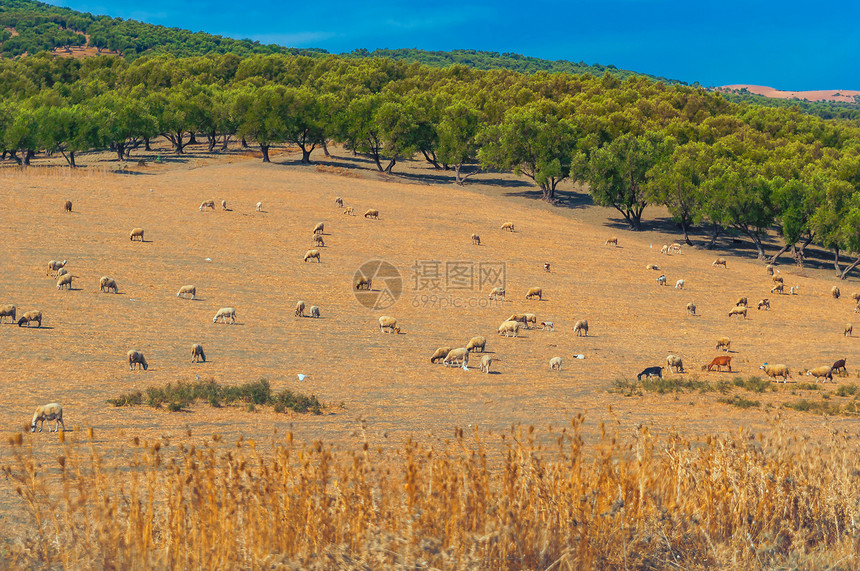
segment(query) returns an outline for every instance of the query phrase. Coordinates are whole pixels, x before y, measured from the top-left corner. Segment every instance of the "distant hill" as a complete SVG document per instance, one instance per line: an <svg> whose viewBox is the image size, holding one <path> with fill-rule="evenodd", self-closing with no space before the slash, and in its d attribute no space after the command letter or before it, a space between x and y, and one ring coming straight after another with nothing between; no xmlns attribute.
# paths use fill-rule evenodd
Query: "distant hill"
<svg viewBox="0 0 860 571"><path fill-rule="evenodd" d="M737 103L748 103L770 107L795 107L808 114L814 114L826 119L860 119L860 91L848 90L790 91L781 91L770 87L750 85L729 85L713 88L730 101Z"/></svg>
<svg viewBox="0 0 860 571"><path fill-rule="evenodd" d="M805 91L785 91L765 86L740 84L738 85L728 85L715 88L719 91L741 93L746 92L771 98L786 99L794 99L813 102L823 102L856 103L860 102L860 91L854 90L827 90Z"/></svg>

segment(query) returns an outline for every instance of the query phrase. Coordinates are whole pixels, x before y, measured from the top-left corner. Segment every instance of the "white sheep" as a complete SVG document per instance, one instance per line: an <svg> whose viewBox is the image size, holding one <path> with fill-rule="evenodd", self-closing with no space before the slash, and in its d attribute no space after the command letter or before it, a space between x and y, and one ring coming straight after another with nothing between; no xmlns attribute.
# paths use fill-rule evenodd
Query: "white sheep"
<svg viewBox="0 0 860 571"><path fill-rule="evenodd" d="M321 223L317 223L313 230L314 235L315 234L323 234L324 232L324 222L319 222Z"/></svg>
<svg viewBox="0 0 860 571"><path fill-rule="evenodd" d="M397 321L395 318L388 316L381 316L378 320L381 333L392 333L399 334L401 330L397 323Z"/></svg>
<svg viewBox="0 0 860 571"><path fill-rule="evenodd" d="M309 314L311 318L320 318L320 308L315 305L311 305L309 309Z"/></svg>
<svg viewBox="0 0 860 571"><path fill-rule="evenodd" d="M764 298L757 303L757 310L767 309L768 311L770 308L770 303L768 298Z"/></svg>
<svg viewBox="0 0 860 571"><path fill-rule="evenodd" d="M719 337L716 342L715 350L722 349L728 353L731 343L731 339L727 337Z"/></svg>
<svg viewBox="0 0 860 571"><path fill-rule="evenodd" d="M494 287L490 292L488 297L492 300L496 299L497 300L500 296L504 301L505 297L505 288L501 287Z"/></svg>
<svg viewBox="0 0 860 571"><path fill-rule="evenodd" d="M669 253L669 246L664 244L661 248L660 253L663 254L668 255Z"/></svg>
<svg viewBox="0 0 860 571"><path fill-rule="evenodd" d="M778 275L773 275L772 279L773 283L784 283L784 279L782 276Z"/></svg>
<svg viewBox="0 0 860 571"><path fill-rule="evenodd" d="M191 354L192 358L191 362L206 362L206 357L202 345L194 343L192 346Z"/></svg>
<svg viewBox="0 0 860 571"><path fill-rule="evenodd" d="M305 303L304 301L298 301L298 302L295 309L295 316L300 317L304 317Z"/></svg>
<svg viewBox="0 0 860 571"><path fill-rule="evenodd" d="M505 222L507 223L503 223L500 227L501 230L507 230L511 232L515 232L514 223L510 222Z"/></svg>
<svg viewBox="0 0 860 571"><path fill-rule="evenodd" d="M0 323L2 323L4 317L10 317L10 323L14 323L16 320L16 314L17 310L15 305L9 304L7 305L0 306Z"/></svg>
<svg viewBox="0 0 860 571"><path fill-rule="evenodd" d="M263 210L263 204L260 200L257 204L256 202L256 211L258 212L262 212Z"/></svg>
<svg viewBox="0 0 860 571"><path fill-rule="evenodd" d="M677 280L675 285L675 289L684 289L685 285L685 281L684 279L681 279Z"/></svg>
<svg viewBox="0 0 860 571"><path fill-rule="evenodd" d="M450 347L439 347L433 354L430 359L430 362L434 364L438 361L444 360L453 348Z"/></svg>
<svg viewBox="0 0 860 571"><path fill-rule="evenodd" d="M70 200L66 200L64 204L64 211L68 212L72 212L72 201Z"/></svg>
<svg viewBox="0 0 860 571"><path fill-rule="evenodd" d="M344 215L354 216L354 207L353 207L349 206L351 207L346 207L344 211L343 212Z"/></svg>
<svg viewBox="0 0 860 571"><path fill-rule="evenodd" d="M342 208L343 206L343 201L341 197L336 197L335 201L336 205L338 208Z"/></svg>
<svg viewBox="0 0 860 571"><path fill-rule="evenodd" d="M459 366L468 367L469 355L469 351L465 348L457 348L450 351L443 361L443 365L450 366L454 365Z"/></svg>
<svg viewBox="0 0 860 571"><path fill-rule="evenodd" d="M853 336L853 324L849 323L845 325L843 335L846 336Z"/></svg>
<svg viewBox="0 0 860 571"><path fill-rule="evenodd" d="M528 330L532 326L537 327L537 322L536 315L532 313L524 313L525 320L524 324Z"/></svg>
<svg viewBox="0 0 860 571"><path fill-rule="evenodd" d="M485 351L486 342L486 338L482 336L476 336L471 339L466 346L466 349L471 352L472 351L477 351L479 348L482 353Z"/></svg>
<svg viewBox="0 0 860 571"><path fill-rule="evenodd" d="M493 361L497 359L492 356L493 355L486 354L482 356L480 367L480 371L486 374L490 374L490 367Z"/></svg>
<svg viewBox="0 0 860 571"><path fill-rule="evenodd" d="M311 244L315 247L324 247L325 245L322 235L317 234L313 234L313 244Z"/></svg>
<svg viewBox="0 0 860 571"><path fill-rule="evenodd" d="M144 356L141 352L134 350L129 350L127 353L127 358L130 370L134 370L134 366L136 365L144 370L148 370L148 364Z"/></svg>
<svg viewBox="0 0 860 571"><path fill-rule="evenodd" d="M207 200L203 202L202 202L199 208L199 211L203 211L206 208L210 208L215 211L215 204L214 200Z"/></svg>
<svg viewBox="0 0 860 571"><path fill-rule="evenodd" d="M192 300L196 299L196 285L183 285L175 296L179 297L184 296L191 293L191 298Z"/></svg>
<svg viewBox="0 0 860 571"><path fill-rule="evenodd" d="M824 378L828 379L833 382L832 367L828 366L820 366L822 367L817 367L810 370L806 373L806 376L814 376L817 382Z"/></svg>
<svg viewBox="0 0 860 571"><path fill-rule="evenodd" d="M142 242L144 241L144 229L138 227L132 229L130 233L130 240L133 241L137 238Z"/></svg>
<svg viewBox="0 0 860 571"><path fill-rule="evenodd" d="M59 277L67 274L70 272L65 268L60 268L57 272L56 277Z"/></svg>
<svg viewBox="0 0 860 571"><path fill-rule="evenodd" d="M354 286L355 290L370 290L372 285L372 279L361 276L356 279Z"/></svg>
<svg viewBox="0 0 860 571"><path fill-rule="evenodd" d="M51 275L52 273L57 271L65 266L68 260L58 261L52 260L48 262L47 268L46 275Z"/></svg>
<svg viewBox="0 0 860 571"><path fill-rule="evenodd" d="M647 266L646 264L646 269L649 270L659 271L659 267L655 264L648 264Z"/></svg>
<svg viewBox="0 0 860 571"><path fill-rule="evenodd" d="M72 283L73 277L77 277L70 274L66 274L62 276L57 280L57 289L59 290L66 286L66 289L72 290Z"/></svg>
<svg viewBox="0 0 860 571"><path fill-rule="evenodd" d="M722 266L727 269L727 262L725 258L719 257L712 263L712 266Z"/></svg>
<svg viewBox="0 0 860 571"><path fill-rule="evenodd" d="M677 243L673 243L669 248L670 252L678 255L682 254L681 244Z"/></svg>
<svg viewBox="0 0 860 571"><path fill-rule="evenodd" d="M580 320L575 323L574 328L574 333L579 336L583 335L588 336L589 325L587 320Z"/></svg>
<svg viewBox="0 0 860 571"><path fill-rule="evenodd" d="M542 300L542 287L531 287L528 291L525 297L527 299L532 299L536 297L540 300Z"/></svg>
<svg viewBox="0 0 860 571"><path fill-rule="evenodd" d="M799 285L795 285L790 287L790 295L797 295L799 292Z"/></svg>
<svg viewBox="0 0 860 571"><path fill-rule="evenodd" d="M315 249L311 249L306 252L303 259L305 263L312 259L316 259L319 264L321 261L320 256L320 252Z"/></svg>
<svg viewBox="0 0 860 571"><path fill-rule="evenodd" d="M517 337L520 326L520 323L517 321L504 321L499 327L498 331L500 336L503 335L507 338L511 332L513 337Z"/></svg>
<svg viewBox="0 0 860 571"><path fill-rule="evenodd" d="M748 298L746 297L741 297L736 300L736 306L744 306L744 307L748 306Z"/></svg>
<svg viewBox="0 0 860 571"><path fill-rule="evenodd" d="M665 286L667 281L665 274L664 274L656 278L657 285Z"/></svg>
<svg viewBox="0 0 860 571"><path fill-rule="evenodd" d="M118 287L116 281L112 278L108 276L104 276L100 278L100 292L110 292L111 289L116 295L118 292Z"/></svg>
<svg viewBox="0 0 860 571"><path fill-rule="evenodd" d="M41 327L42 316L42 312L39 310L32 310L34 311L25 312L18 320L18 326L21 327L26 323L28 328L30 327L30 323L34 321L38 323L38 327Z"/></svg>
<svg viewBox="0 0 860 571"><path fill-rule="evenodd" d="M218 319L222 319L222 322L226 324L228 316L230 319L230 324L235 323L236 314L236 310L231 307L226 307L218 310L213 319L213 323L217 323Z"/></svg>
<svg viewBox="0 0 860 571"><path fill-rule="evenodd" d="M841 295L840 288L839 290L838 286L833 286L831 289L831 294L834 299L838 299Z"/></svg>
<svg viewBox="0 0 860 571"><path fill-rule="evenodd" d="M778 377L782 377L782 382L785 383L790 376L790 372L788 367L783 364L769 365L768 363L764 363L759 369L764 370L767 375L773 379L775 379Z"/></svg>
<svg viewBox="0 0 860 571"><path fill-rule="evenodd" d="M221 200L222 211L223 210L228 210L226 200Z"/></svg>
<svg viewBox="0 0 860 571"><path fill-rule="evenodd" d="M473 246L474 245L480 245L481 243L480 236L477 234L473 233L471 237Z"/></svg>
<svg viewBox="0 0 860 571"><path fill-rule="evenodd" d="M367 218L378 219L379 217L379 211L375 209L369 209L364 213L364 217L367 219Z"/></svg>
<svg viewBox="0 0 860 571"><path fill-rule="evenodd" d="M747 307L741 306L736 306L729 312L728 316L731 317L737 315L741 315L745 320L747 317Z"/></svg>
<svg viewBox="0 0 860 571"><path fill-rule="evenodd" d="M784 292L784 284L780 282L781 283L776 283L776 285L771 289L771 293L776 293L783 294ZM792 286L792 290L793 292L793 288Z"/></svg>
<svg viewBox="0 0 860 571"><path fill-rule="evenodd" d="M618 245L618 238L613 236L609 238L605 241L604 245L613 245L617 247Z"/></svg>
<svg viewBox="0 0 860 571"><path fill-rule="evenodd" d="M693 303L688 303L686 306L686 312L691 315L696 315L696 305Z"/></svg>
<svg viewBox="0 0 860 571"><path fill-rule="evenodd" d="M541 325L542 330L545 330L554 331L554 323L551 321L543 321L542 320Z"/></svg>
<svg viewBox="0 0 860 571"><path fill-rule="evenodd" d="M552 357L549 362L551 370L556 370L560 371L562 367L562 361L563 363L562 357Z"/></svg>
<svg viewBox="0 0 860 571"><path fill-rule="evenodd" d="M38 406L35 411L31 424L31 432L35 432L37 423L41 423L39 427L39 432L42 432L45 422L56 421L55 430L52 431L49 423L49 432L59 432L61 424L65 432L65 427L63 419L63 411L61 405L57 403L50 403L44 405Z"/></svg>
<svg viewBox="0 0 860 571"><path fill-rule="evenodd" d="M677 356L673 355L668 355L666 359L668 369L671 372L683 373L683 363L681 358Z"/></svg>

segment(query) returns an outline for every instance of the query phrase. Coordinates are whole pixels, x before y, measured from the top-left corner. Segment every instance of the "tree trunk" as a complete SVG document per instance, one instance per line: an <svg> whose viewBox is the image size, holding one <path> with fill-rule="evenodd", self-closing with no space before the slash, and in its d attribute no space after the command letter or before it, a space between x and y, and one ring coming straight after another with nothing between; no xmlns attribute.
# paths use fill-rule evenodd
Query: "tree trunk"
<svg viewBox="0 0 860 571"><path fill-rule="evenodd" d="M248 148L249 146L245 138L243 137L242 136L241 143L242 148Z"/></svg>
<svg viewBox="0 0 860 571"><path fill-rule="evenodd" d="M776 262L777 259L794 246L794 244L790 244L786 243L777 253L768 260L768 263L772 264Z"/></svg>
<svg viewBox="0 0 860 571"><path fill-rule="evenodd" d="M322 148L324 153L325 158L332 158L332 156L329 151L327 146L327 142L324 138L321 143Z"/></svg>
<svg viewBox="0 0 860 571"><path fill-rule="evenodd" d="M221 150L223 151L227 151L228 149L228 143L230 136L229 134L225 134L223 137L223 141L221 146Z"/></svg>
<svg viewBox="0 0 860 571"><path fill-rule="evenodd" d="M848 266L845 269L840 275L840 279L844 280L846 279L849 272L853 269L859 264L860 264L860 257L856 259Z"/></svg>
<svg viewBox="0 0 860 571"><path fill-rule="evenodd" d="M23 164L26 166L30 166L30 162L31 160L35 155L35 151L31 149L27 149L25 153L24 152Z"/></svg>
<svg viewBox="0 0 860 571"><path fill-rule="evenodd" d="M841 275L842 271L839 260L840 255L840 251L839 247L833 247L834 253L834 262L833 260L834 267L838 274Z"/></svg>
<svg viewBox="0 0 860 571"><path fill-rule="evenodd" d="M684 238L683 238L686 245L692 247L694 245L690 239L688 234L688 230L689 226L685 217L681 217L681 225L683 233Z"/></svg>
<svg viewBox="0 0 860 571"><path fill-rule="evenodd" d="M215 132L216 131L212 131L207 135L208 141L208 152L210 153L214 152L214 150L216 143L217 136Z"/></svg>
<svg viewBox="0 0 860 571"><path fill-rule="evenodd" d="M810 233L810 234L803 243L799 249L798 253L801 259L805 258L805 250L808 245L813 241L814 237L814 233Z"/></svg>
<svg viewBox="0 0 860 571"><path fill-rule="evenodd" d="M441 167L438 162L435 156L435 152L431 151L429 156L426 150L421 150L422 153L426 161L432 165L434 169L441 170Z"/></svg>
<svg viewBox="0 0 860 571"><path fill-rule="evenodd" d="M717 239L722 233L722 229L719 224L713 222L711 234L711 238L709 242L705 248L709 250L714 248Z"/></svg>
<svg viewBox="0 0 860 571"><path fill-rule="evenodd" d="M190 138L186 145L194 145L198 144L195 133L193 131L191 132L190 133Z"/></svg>
<svg viewBox="0 0 860 571"><path fill-rule="evenodd" d="M392 157L387 165L384 170L385 173L390 175L392 170L396 163L396 157Z"/></svg>
<svg viewBox="0 0 860 571"><path fill-rule="evenodd" d="M5 160L7 156L8 152L9 151L3 150L4 151L0 152L0 161Z"/></svg>
<svg viewBox="0 0 860 571"><path fill-rule="evenodd" d="M266 163L270 163L269 152L269 145L264 145L260 145L263 158L263 162Z"/></svg>
<svg viewBox="0 0 860 571"><path fill-rule="evenodd" d="M13 150L14 151L9 151L10 158L14 160L18 166L22 166L23 164L22 160L21 159L17 154L17 152Z"/></svg>
<svg viewBox="0 0 860 571"><path fill-rule="evenodd" d="M304 146L300 146L302 152L302 156L301 163L304 164L311 164L310 156L315 147L315 145L308 147Z"/></svg>
<svg viewBox="0 0 860 571"><path fill-rule="evenodd" d="M379 171L380 172L384 172L384 170L381 164L380 157L378 153L371 153L371 157L372 157Z"/></svg>
<svg viewBox="0 0 860 571"><path fill-rule="evenodd" d="M62 149L59 150L67 162L70 168L75 168L76 166L75 160L74 151L70 151L67 155Z"/></svg>
<svg viewBox="0 0 860 571"><path fill-rule="evenodd" d="M145 139L144 137L144 145L145 151L149 152L153 151L152 150L150 146L150 140L147 136Z"/></svg>
<svg viewBox="0 0 860 571"><path fill-rule="evenodd" d="M124 143L118 143L120 142L116 143L115 144L115 149L119 161L124 161L125 159L125 147Z"/></svg>

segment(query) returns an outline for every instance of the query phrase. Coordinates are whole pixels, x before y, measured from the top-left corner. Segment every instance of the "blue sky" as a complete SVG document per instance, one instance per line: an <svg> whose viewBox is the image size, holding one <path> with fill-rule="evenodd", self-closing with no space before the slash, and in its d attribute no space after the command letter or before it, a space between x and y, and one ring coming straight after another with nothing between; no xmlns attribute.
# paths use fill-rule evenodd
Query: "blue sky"
<svg viewBox="0 0 860 571"><path fill-rule="evenodd" d="M219 0L148 0L144 2L110 2L102 0L49 0L53 4L99 14L296 47L318 47L336 53L362 48L420 48L430 50L471 49L520 53L536 57L600 63L710 86L739 83L766 85L784 90L860 89L860 3L734 0L597 0L512 2L508 0L469 2L445 0L434 2L406 2L399 0L378 3L333 1L304 3L242 2Z"/></svg>

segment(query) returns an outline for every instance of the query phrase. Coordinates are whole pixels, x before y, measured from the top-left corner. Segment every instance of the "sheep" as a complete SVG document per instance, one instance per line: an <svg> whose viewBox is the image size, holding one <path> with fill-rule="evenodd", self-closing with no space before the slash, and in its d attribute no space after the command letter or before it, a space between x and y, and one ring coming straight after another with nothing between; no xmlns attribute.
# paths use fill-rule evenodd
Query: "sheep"
<svg viewBox="0 0 860 571"><path fill-rule="evenodd" d="M369 218L374 219L378 219L379 217L379 211L375 209L369 209L364 213L364 217L367 219Z"/></svg>
<svg viewBox="0 0 860 571"><path fill-rule="evenodd" d="M685 281L684 279L681 279L677 280L675 285L675 289L684 289L685 285Z"/></svg>
<svg viewBox="0 0 860 571"><path fill-rule="evenodd" d="M853 336L853 324L849 323L845 325L843 335L846 336Z"/></svg>
<svg viewBox="0 0 860 571"><path fill-rule="evenodd" d="M343 212L344 215L347 215L354 216L354 208L352 207L347 207Z"/></svg>
<svg viewBox="0 0 860 571"><path fill-rule="evenodd" d="M119 293L118 292L118 287L116 281L112 278L108 276L104 276L100 278L100 292L108 292L112 289L115 294Z"/></svg>
<svg viewBox="0 0 860 571"><path fill-rule="evenodd" d="M127 353L127 358L130 370L134 370L134 366L137 365L139 370L142 366L143 370L148 370L148 364L144 356L141 352L134 350L129 350Z"/></svg>
<svg viewBox="0 0 860 571"><path fill-rule="evenodd" d="M731 343L731 339L727 337L718 338L716 343L715 350L722 349L727 352L729 351Z"/></svg>
<svg viewBox="0 0 860 571"><path fill-rule="evenodd" d="M400 327L397 325L397 321L395 318L388 316L381 316L378 320L381 333L392 333L399 334L401 331Z"/></svg>
<svg viewBox="0 0 860 571"><path fill-rule="evenodd" d="M500 227L501 230L507 230L511 232L515 232L514 223L510 222L505 222L507 223L503 223Z"/></svg>
<svg viewBox="0 0 860 571"><path fill-rule="evenodd" d="M185 295L190 294L192 300L196 299L196 285L183 285L175 296L180 297Z"/></svg>
<svg viewBox="0 0 860 571"><path fill-rule="evenodd" d="M42 316L42 312L39 310L35 310L24 313L19 319L18 322L18 326L22 327L25 322L28 328L30 327L30 323L34 321L38 323L38 327L41 328Z"/></svg>
<svg viewBox="0 0 860 571"><path fill-rule="evenodd" d="M336 197L335 202L337 207L339 208L343 208L343 201L341 197Z"/></svg>
<svg viewBox="0 0 860 571"><path fill-rule="evenodd" d="M481 360L480 367L480 371L486 374L490 374L490 367L493 361L496 360L492 355L484 354Z"/></svg>
<svg viewBox="0 0 860 571"><path fill-rule="evenodd" d="M846 359L843 358L838 360L833 364L832 368L834 372L846 372L847 374L846 363Z"/></svg>
<svg viewBox="0 0 860 571"><path fill-rule="evenodd" d="M506 321L515 321L524 324L526 324L528 320L526 314L513 314L507 318Z"/></svg>
<svg viewBox="0 0 860 571"><path fill-rule="evenodd" d="M746 307L736 306L729 312L728 316L731 317L737 315L741 315L745 320L747 317L747 309Z"/></svg>
<svg viewBox="0 0 860 571"><path fill-rule="evenodd" d="M613 245L617 247L618 245L618 238L614 236L609 238L605 241L604 245Z"/></svg>
<svg viewBox="0 0 860 571"><path fill-rule="evenodd" d="M674 253L679 255L683 253L682 252L681 245L678 243L672 243L669 249L671 253Z"/></svg>
<svg viewBox="0 0 860 571"><path fill-rule="evenodd" d="M707 366L707 371L711 371L715 367L717 368L718 372L722 372L722 367L726 366L728 372L732 372L731 365L732 356L718 356L713 359Z"/></svg>
<svg viewBox="0 0 860 571"><path fill-rule="evenodd" d="M661 248L660 253L663 254L668 255L669 253L669 246L664 244Z"/></svg>
<svg viewBox="0 0 860 571"><path fill-rule="evenodd" d="M832 367L826 366L822 366L811 369L807 372L805 376L814 376L817 382L823 378L830 379L828 380L833 381L832 371Z"/></svg>
<svg viewBox="0 0 860 571"><path fill-rule="evenodd" d="M494 287L489 294L488 298L492 300L501 297L504 301L505 297L505 288L501 287Z"/></svg>
<svg viewBox="0 0 860 571"><path fill-rule="evenodd" d="M314 234L312 240L312 245L315 247L325 247L325 245L324 240L322 236L318 234Z"/></svg>
<svg viewBox="0 0 860 571"><path fill-rule="evenodd" d="M318 306L312 305L309 309L309 314L311 318L320 318L320 309Z"/></svg>
<svg viewBox="0 0 860 571"><path fill-rule="evenodd" d="M263 205L262 201L258 201L255 208L256 212L262 212L263 210Z"/></svg>
<svg viewBox="0 0 860 571"><path fill-rule="evenodd" d="M51 403L39 406L35 410L31 424L31 432L35 432L37 423L41 422L38 432L42 432L46 421L56 421L55 430L52 431L49 423L49 432L58 432L61 424L65 432L65 426L63 420L63 413L61 405L57 403Z"/></svg>
<svg viewBox="0 0 860 571"><path fill-rule="evenodd" d="M222 210L228 210L226 200L221 200L221 204Z"/></svg>
<svg viewBox="0 0 860 571"><path fill-rule="evenodd" d="M486 338L482 336L476 336L471 339L466 346L467 351L475 351L477 352L479 348L482 354L485 350L486 342Z"/></svg>
<svg viewBox="0 0 860 571"><path fill-rule="evenodd" d="M226 307L218 310L213 319L213 323L217 323L218 319L222 319L222 322L226 324L228 316L230 319L230 324L235 323L236 314L236 310L231 307Z"/></svg>
<svg viewBox="0 0 860 571"><path fill-rule="evenodd" d="M696 305L693 303L688 303L686 306L686 310L687 314L694 315L696 315Z"/></svg>
<svg viewBox="0 0 860 571"><path fill-rule="evenodd" d="M68 212L72 212L72 201L70 200L66 200L64 204L64 211Z"/></svg>
<svg viewBox="0 0 860 571"><path fill-rule="evenodd" d="M192 346L191 352L192 358L191 362L206 362L206 357L202 345L194 343Z"/></svg>
<svg viewBox="0 0 860 571"><path fill-rule="evenodd" d="M325 223L321 222L316 224L313 230L314 235L315 234L323 234L324 232L324 224Z"/></svg>
<svg viewBox="0 0 860 571"><path fill-rule="evenodd" d="M854 303L860 304L860 293L853 293L851 296L851 298L856 302Z"/></svg>
<svg viewBox="0 0 860 571"><path fill-rule="evenodd" d="M795 285L797 286L791 286L790 289L790 295L797 295L799 291L799 285Z"/></svg>
<svg viewBox="0 0 860 571"><path fill-rule="evenodd" d="M554 357L549 360L551 370L556 370L560 371L562 366L563 361L561 357Z"/></svg>
<svg viewBox="0 0 860 571"><path fill-rule="evenodd" d="M433 364L437 363L437 362L445 359L452 349L451 347L439 347L433 354L430 359L430 362Z"/></svg>
<svg viewBox="0 0 860 571"><path fill-rule="evenodd" d="M668 355L666 359L668 370L671 372L675 372L680 373L684 373L683 367L683 363L681 358L674 355Z"/></svg>
<svg viewBox="0 0 860 571"><path fill-rule="evenodd" d="M574 325L573 329L575 334L579 336L583 335L588 336L589 325L587 320L578 320Z"/></svg>
<svg viewBox="0 0 860 571"><path fill-rule="evenodd" d="M784 283L784 281L783 277L778 275L774 275L772 278L773 283L775 284L780 283Z"/></svg>
<svg viewBox="0 0 860 571"><path fill-rule="evenodd" d="M542 300L542 288L538 287L531 287L528 291L525 297L527 299L532 299L536 297L540 300Z"/></svg>
<svg viewBox="0 0 860 571"><path fill-rule="evenodd" d="M527 313L523 315L526 317L525 323L526 327L528 329L532 328L529 326L532 325L536 327L537 325L536 315L532 313Z"/></svg>
<svg viewBox="0 0 860 571"><path fill-rule="evenodd" d="M657 284L662 286L666 285L667 277L666 279L665 273L657 278L656 279Z"/></svg>
<svg viewBox="0 0 860 571"><path fill-rule="evenodd" d="M2 323L4 317L10 317L10 323L14 323L16 320L16 314L17 310L15 305L10 304L6 305L0 306L0 323Z"/></svg>
<svg viewBox="0 0 860 571"><path fill-rule="evenodd" d="M645 369L637 375L637 381L641 381L641 376L646 376L649 378L653 376L656 376L662 379L662 371L663 367L659 366L655 366L653 367L649 367Z"/></svg>
<svg viewBox="0 0 860 571"><path fill-rule="evenodd" d="M544 268L545 272L550 273L551 273L551 266L549 262L545 262L544 264Z"/></svg>
<svg viewBox="0 0 860 571"><path fill-rule="evenodd" d="M748 306L748 298L746 297L741 297L739 298L738 298L735 305L738 306L744 306L744 307Z"/></svg>
<svg viewBox="0 0 860 571"><path fill-rule="evenodd" d="M716 267L717 266L722 266L727 269L727 262L725 258L719 257L712 263L712 266Z"/></svg>
<svg viewBox="0 0 860 571"><path fill-rule="evenodd" d="M757 307L758 310L766 309L769 310L770 308L770 303L768 298L764 298L758 302Z"/></svg>
<svg viewBox="0 0 860 571"><path fill-rule="evenodd" d="M859 303L855 305L854 313L860 313L860 303Z"/></svg>
<svg viewBox="0 0 860 571"><path fill-rule="evenodd" d="M498 327L498 332L500 336L503 335L507 338L509 333L513 333L513 337L517 337L520 326L520 323L516 321L505 321Z"/></svg>
<svg viewBox="0 0 860 571"><path fill-rule="evenodd" d="M304 301L298 301L298 302L295 309L295 316L300 317L304 317L305 303Z"/></svg>
<svg viewBox="0 0 860 571"><path fill-rule="evenodd" d="M215 211L215 204L214 200L207 200L203 202L200 205L198 210L202 212L205 208L210 208Z"/></svg>
<svg viewBox="0 0 860 571"><path fill-rule="evenodd" d="M465 348L457 348L450 351L443 361L443 365L449 366L453 365L467 367L469 359L469 351Z"/></svg>
<svg viewBox="0 0 860 571"><path fill-rule="evenodd" d="M144 241L144 229L138 227L132 229L130 233L130 240L133 241L137 238L142 242Z"/></svg>
<svg viewBox="0 0 860 571"><path fill-rule="evenodd" d="M68 260L58 261L52 260L48 262L47 267L46 275L51 275L51 273L57 271L65 266Z"/></svg>
<svg viewBox="0 0 860 571"><path fill-rule="evenodd" d="M480 235L473 233L471 236L472 244L475 245L481 245Z"/></svg>
<svg viewBox="0 0 860 571"><path fill-rule="evenodd" d="M775 293L784 294L784 284L782 283L778 283L771 289L771 293Z"/></svg>
<svg viewBox="0 0 860 571"><path fill-rule="evenodd" d="M774 380L778 377L782 377L782 382L785 383L790 376L790 370L786 365L782 364L771 365L767 363L765 363L759 368L765 371L766 375Z"/></svg>
<svg viewBox="0 0 860 571"><path fill-rule="evenodd" d="M839 299L839 298L841 294L840 290L837 286L833 286L831 289L831 294L834 299Z"/></svg>
<svg viewBox="0 0 860 571"><path fill-rule="evenodd" d="M56 278L67 274L70 272L65 268L60 268L57 272Z"/></svg>
<svg viewBox="0 0 860 571"><path fill-rule="evenodd" d="M657 265L653 264L648 264L647 266L646 264L646 269L649 270L659 271L659 267Z"/></svg>
<svg viewBox="0 0 860 571"><path fill-rule="evenodd" d="M766 272L769 274L767 275L773 276L774 274L775 266L771 264L767 264L769 265L766 265Z"/></svg>
<svg viewBox="0 0 860 571"><path fill-rule="evenodd" d="M311 249L306 252L303 259L305 263L312 259L316 259L319 264L321 261L320 256L320 252L315 249Z"/></svg>
<svg viewBox="0 0 860 571"><path fill-rule="evenodd" d="M356 290L370 290L372 285L372 281L370 278L358 277L356 281L354 286Z"/></svg>
<svg viewBox="0 0 860 571"><path fill-rule="evenodd" d="M549 321L542 321L541 324L541 329L544 330L554 331L554 326L553 322Z"/></svg>
<svg viewBox="0 0 860 571"><path fill-rule="evenodd" d="M67 289L72 290L72 281L74 276L71 274L66 274L62 276L57 280L57 290L63 289L64 286L67 286Z"/></svg>

